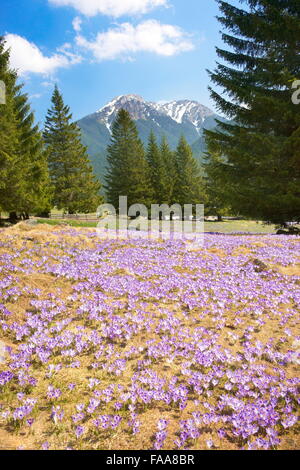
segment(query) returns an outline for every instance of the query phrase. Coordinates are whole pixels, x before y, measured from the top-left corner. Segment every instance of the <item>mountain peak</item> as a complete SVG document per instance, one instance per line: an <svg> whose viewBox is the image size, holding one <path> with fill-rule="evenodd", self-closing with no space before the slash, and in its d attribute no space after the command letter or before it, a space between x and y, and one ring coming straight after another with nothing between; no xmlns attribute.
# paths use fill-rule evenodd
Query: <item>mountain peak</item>
<svg viewBox="0 0 300 470"><path fill-rule="evenodd" d="M108 130L111 131L111 126L119 110L123 108L129 112L134 120L150 120L159 125L162 117L170 119L178 124L192 125L199 134L203 126L203 123L206 118L214 115L213 111L204 106L196 101L187 99L179 100L175 100L168 102L162 102L158 103L145 101L144 98L136 94L119 95L103 107L97 111L97 119L105 124Z"/></svg>
<svg viewBox="0 0 300 470"><path fill-rule="evenodd" d="M133 94L130 94L126 95L120 95L116 97L104 106L97 111L97 113L101 113L104 110L108 110L106 109L111 108L116 105L120 105L125 104L128 102L133 101L144 102L144 99L139 95Z"/></svg>
<svg viewBox="0 0 300 470"><path fill-rule="evenodd" d="M185 123L191 123L196 127L198 131L202 128L203 122L206 118L215 114L210 109L204 106L198 102L193 100L178 100L156 105L156 108L170 117L175 121L180 124Z"/></svg>
<svg viewBox="0 0 300 470"><path fill-rule="evenodd" d="M144 98L139 95L135 94L129 94L127 95L122 95L121 98L123 98L125 100L134 100L142 102L145 102Z"/></svg>

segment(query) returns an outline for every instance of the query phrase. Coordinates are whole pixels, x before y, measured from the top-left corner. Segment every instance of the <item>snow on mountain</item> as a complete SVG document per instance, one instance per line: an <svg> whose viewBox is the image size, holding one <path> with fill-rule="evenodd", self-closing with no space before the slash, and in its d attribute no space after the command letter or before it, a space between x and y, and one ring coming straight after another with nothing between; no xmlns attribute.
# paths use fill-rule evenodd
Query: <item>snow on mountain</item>
<svg viewBox="0 0 300 470"><path fill-rule="evenodd" d="M132 95L122 95L115 98L103 107L97 111L97 119L105 124L109 131L118 111L122 108L126 109L131 115L134 120L152 120L159 126L161 126L160 120L162 116L166 116L179 124L185 123L194 126L198 133L202 129L204 120L208 117L214 115L213 111L195 101L185 100L173 101L161 104L160 103L148 102L138 95L130 94Z"/></svg>
<svg viewBox="0 0 300 470"><path fill-rule="evenodd" d="M150 119L153 117L151 115L153 110L149 103L145 102L143 98L140 96L132 94L133 95L122 95L115 98L110 102L106 105L98 110L96 114L99 121L104 123L109 130L111 130L111 126L116 117L118 111L122 108L126 109L131 115L134 120L141 119Z"/></svg>
<svg viewBox="0 0 300 470"><path fill-rule="evenodd" d="M204 121L208 116L212 116L214 113L209 109L196 101L182 100L177 101L173 101L163 104L159 104L155 105L156 109L166 114L178 123L188 122L193 124L197 128L198 132L202 127Z"/></svg>

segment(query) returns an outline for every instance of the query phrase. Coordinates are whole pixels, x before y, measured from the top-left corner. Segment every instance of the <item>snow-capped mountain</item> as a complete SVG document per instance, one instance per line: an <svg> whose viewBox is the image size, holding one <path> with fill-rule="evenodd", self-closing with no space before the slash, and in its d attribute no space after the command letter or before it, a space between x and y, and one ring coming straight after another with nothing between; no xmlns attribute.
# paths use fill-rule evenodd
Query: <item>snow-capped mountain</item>
<svg viewBox="0 0 300 470"><path fill-rule="evenodd" d="M138 129L140 137L145 144L147 142L150 132L153 131L159 141L165 135L172 149L176 148L179 139L183 134L194 150L195 158L200 158L205 146L203 135L203 129L215 127L218 116L209 109L196 101L188 100L183 100L159 103L145 101L141 96L131 94L118 96L94 113L89 115L77 122L82 132L82 137L83 143L87 146L90 157L95 170L101 176L105 173L106 159L106 148L110 141L112 125L120 109L126 109L134 120Z"/></svg>
<svg viewBox="0 0 300 470"><path fill-rule="evenodd" d="M214 114L211 110L195 101L184 100L161 103L148 102L138 95L130 94L132 95L122 95L115 98L106 105L97 111L98 119L104 123L109 130L111 130L111 126L116 116L118 111L122 108L126 109L131 115L134 120L151 120L155 122L159 125L162 115L170 118L174 121L179 124L185 123L193 125L198 132L200 132L203 126L204 120L208 117Z"/></svg>

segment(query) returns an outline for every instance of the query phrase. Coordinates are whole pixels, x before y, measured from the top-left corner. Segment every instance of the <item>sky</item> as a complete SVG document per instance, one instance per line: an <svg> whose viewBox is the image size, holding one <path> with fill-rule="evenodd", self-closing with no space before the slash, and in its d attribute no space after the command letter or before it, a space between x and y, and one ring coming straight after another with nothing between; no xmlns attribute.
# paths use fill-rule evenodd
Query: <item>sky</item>
<svg viewBox="0 0 300 470"><path fill-rule="evenodd" d="M220 26L216 18L219 12L215 0L1 0L0 21L0 30L11 50L11 66L17 69L36 115L37 120L42 126L56 82L76 120L96 111L117 96L125 94L138 94L148 101L168 101L182 99L195 100L215 110L208 91L209 79L206 69L213 70L217 57L214 47L222 45Z"/></svg>

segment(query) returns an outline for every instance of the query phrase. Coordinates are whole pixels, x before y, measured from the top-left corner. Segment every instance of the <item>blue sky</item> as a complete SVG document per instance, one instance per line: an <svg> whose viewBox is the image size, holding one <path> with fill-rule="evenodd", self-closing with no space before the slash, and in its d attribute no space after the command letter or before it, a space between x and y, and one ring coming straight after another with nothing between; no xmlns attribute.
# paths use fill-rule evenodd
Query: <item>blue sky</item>
<svg viewBox="0 0 300 470"><path fill-rule="evenodd" d="M220 26L216 19L218 8L215 0L1 0L0 29L6 36L12 52L12 65L18 68L26 91L29 95L38 121L42 124L49 105L54 83L58 83L66 102L71 108L75 120L97 110L117 95L136 93L151 101L161 101L177 99L194 99L214 109L207 90L209 79L205 69L213 69L216 60L215 45L221 46Z"/></svg>

